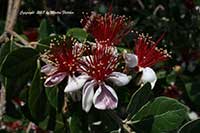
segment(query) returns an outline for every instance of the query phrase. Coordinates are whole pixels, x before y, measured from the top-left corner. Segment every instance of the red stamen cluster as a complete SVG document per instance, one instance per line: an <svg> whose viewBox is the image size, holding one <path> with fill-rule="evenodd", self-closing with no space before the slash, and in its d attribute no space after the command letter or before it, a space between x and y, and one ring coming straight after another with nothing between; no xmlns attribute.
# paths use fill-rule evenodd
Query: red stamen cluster
<svg viewBox="0 0 200 133"><path fill-rule="evenodd" d="M98 82L104 81L107 77L110 74L115 70L118 64L117 65L118 59L119 58L112 54L114 53L110 47L103 47L99 45L97 45L97 49L96 47L92 52L92 55L88 56L85 60L86 61L82 62L81 70L86 73Z"/></svg>
<svg viewBox="0 0 200 133"><path fill-rule="evenodd" d="M107 45L110 46L114 45L118 45L123 37L127 35L131 30L132 25L132 21L128 20L125 16L116 16L114 15L110 12L107 13L103 16L94 12L92 12L91 15L86 14L84 17L81 21L82 25L83 25L85 30L92 34L95 39L95 41L103 45Z"/></svg>
<svg viewBox="0 0 200 133"><path fill-rule="evenodd" d="M172 56L168 54L167 50L160 48L157 47L158 44L163 37L163 36L160 37L157 42L153 42L151 39L151 37L145 36L142 33L138 38L135 47L135 53L138 57L138 66L141 67L150 67L161 61L164 61L171 57Z"/></svg>
<svg viewBox="0 0 200 133"><path fill-rule="evenodd" d="M62 37L52 39L50 45L50 49L46 51L47 52L42 55L43 60L47 61L49 63L58 68L59 69L55 72L66 72L69 74L73 74L77 71L79 64L79 59L84 50L83 46L75 45L79 43L77 42L72 38L67 38L64 36Z"/></svg>

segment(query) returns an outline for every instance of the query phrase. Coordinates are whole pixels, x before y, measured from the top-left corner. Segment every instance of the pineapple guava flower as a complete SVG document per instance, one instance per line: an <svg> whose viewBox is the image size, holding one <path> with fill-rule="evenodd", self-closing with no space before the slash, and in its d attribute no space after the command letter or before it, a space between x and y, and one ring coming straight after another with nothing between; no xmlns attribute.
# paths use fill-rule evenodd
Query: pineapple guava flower
<svg viewBox="0 0 200 133"><path fill-rule="evenodd" d="M80 70L81 69L87 76L88 74L88 79L86 83L84 84L82 92L82 108L87 112L89 111L93 103L95 107L95 108L103 110L108 109L113 109L117 107L118 102L118 98L116 93L112 87L106 83L110 81L117 86L123 86L127 84L128 84L129 80L128 76L125 74L116 71L116 69L118 65L118 57L113 54L113 49L110 48L112 47L103 47L98 44L97 45L96 49L92 49L92 54L86 57L81 64Z"/></svg>
<svg viewBox="0 0 200 133"><path fill-rule="evenodd" d="M51 39L50 48L50 49L45 52L41 57L44 62L46 62L46 66L45 64L41 69L41 73L45 73L46 77L44 84L45 87L52 87L58 84L63 81L65 77L68 77L68 81L67 85L64 90L65 92L69 92L77 90L81 88L85 81L84 75L82 75L78 69L80 64L79 65L79 61L81 57L84 50L83 44L80 43L76 41L72 38L66 38L66 36L56 38L52 40Z"/></svg>
<svg viewBox="0 0 200 133"><path fill-rule="evenodd" d="M151 40L151 37L145 36L142 33L138 38L136 42L134 53L125 53L125 61L128 67L132 68L137 67L139 71L142 71L141 82L143 83L150 82L151 84L152 90L157 80L157 78L156 74L152 68L149 68L159 62L164 61L171 57L172 56L168 54L167 50L162 49L157 47L158 44L163 37L164 34L155 42Z"/></svg>
<svg viewBox="0 0 200 133"><path fill-rule="evenodd" d="M97 12L91 12L91 15L88 15L88 13L85 14L83 19L81 20L81 24L83 25L85 30L90 33L91 33L97 43L104 45L111 46L115 46L119 44L124 37L125 36L131 31L132 25L132 23L134 23L124 16L120 16L112 14L110 10L109 12L104 15L105 16L95 13Z"/></svg>

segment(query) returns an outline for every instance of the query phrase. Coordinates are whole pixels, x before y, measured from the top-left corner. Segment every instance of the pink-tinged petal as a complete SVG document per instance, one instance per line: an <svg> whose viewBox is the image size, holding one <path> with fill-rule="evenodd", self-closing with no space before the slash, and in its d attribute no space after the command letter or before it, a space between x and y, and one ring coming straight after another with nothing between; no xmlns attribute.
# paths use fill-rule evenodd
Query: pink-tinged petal
<svg viewBox="0 0 200 133"><path fill-rule="evenodd" d="M123 86L129 83L130 79L126 74L118 72L113 72L109 75L108 80L112 81L115 85L119 86Z"/></svg>
<svg viewBox="0 0 200 133"><path fill-rule="evenodd" d="M125 62L128 67L133 68L138 65L138 59L137 55L129 53L126 53L125 56Z"/></svg>
<svg viewBox="0 0 200 133"><path fill-rule="evenodd" d="M74 77L69 76L68 78L68 82L66 87L65 88L64 92L70 92L78 90L82 87L87 80L88 80L89 76L85 75L81 75L77 77L72 76Z"/></svg>
<svg viewBox="0 0 200 133"><path fill-rule="evenodd" d="M95 107L96 108L101 110L112 109L116 108L118 103L118 98L115 91L109 86L105 84L104 84L100 86L99 87L96 91L93 98L93 102Z"/></svg>
<svg viewBox="0 0 200 133"><path fill-rule="evenodd" d="M156 74L153 69L152 69L148 67L142 69L142 74L141 81L144 83L150 82L151 86L152 90L153 89L157 80L157 78Z"/></svg>
<svg viewBox="0 0 200 133"><path fill-rule="evenodd" d="M57 67L54 66L50 64L46 64L48 65L43 65L45 66L41 67L41 72L47 74L45 75L50 75L57 71Z"/></svg>
<svg viewBox="0 0 200 133"><path fill-rule="evenodd" d="M61 72L57 73L47 78L45 82L44 81L44 86L47 87L52 87L58 84L65 78L67 74L64 72Z"/></svg>
<svg viewBox="0 0 200 133"><path fill-rule="evenodd" d="M84 85L82 93L83 94L82 97L82 107L84 111L89 112L90 108L91 109L93 101L92 103L93 99L94 93L94 87L96 83L95 84L94 80L90 81L89 81Z"/></svg>

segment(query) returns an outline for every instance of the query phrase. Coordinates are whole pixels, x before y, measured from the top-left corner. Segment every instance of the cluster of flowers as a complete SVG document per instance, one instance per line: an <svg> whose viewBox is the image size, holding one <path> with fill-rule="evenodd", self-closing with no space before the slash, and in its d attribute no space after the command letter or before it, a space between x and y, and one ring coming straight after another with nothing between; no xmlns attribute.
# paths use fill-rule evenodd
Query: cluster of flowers
<svg viewBox="0 0 200 133"><path fill-rule="evenodd" d="M108 109L113 109L117 107L118 103L118 98L116 93L112 86L123 86L129 83L131 77L124 73L119 68L120 61L119 60L122 56L126 64L126 68L134 69L138 67L137 71L142 72L140 83L143 84L147 82L150 82L153 88L157 79L154 71L150 67L160 61L164 61L170 57L166 50L161 49L157 48L157 44L161 41L162 37L156 42L151 41L151 37L145 36L142 34L138 36L135 46L134 54L132 53L123 52L122 54L118 53L117 46L121 41L132 29L132 22L124 16L116 16L109 12L104 15L101 15L91 11L91 14L85 14L83 19L81 21L82 26L83 24L84 29L94 37L95 41L94 43L86 44L81 43L77 41L71 37L61 36L52 40L50 44L50 49L45 52L41 57L46 64L41 68L41 72L45 74L46 79L44 83L44 87L52 87L60 83L65 79L67 80L67 84L64 90L65 93L71 92L69 93L82 89L82 108L87 112L90 110L93 104L95 108L103 110Z"/></svg>

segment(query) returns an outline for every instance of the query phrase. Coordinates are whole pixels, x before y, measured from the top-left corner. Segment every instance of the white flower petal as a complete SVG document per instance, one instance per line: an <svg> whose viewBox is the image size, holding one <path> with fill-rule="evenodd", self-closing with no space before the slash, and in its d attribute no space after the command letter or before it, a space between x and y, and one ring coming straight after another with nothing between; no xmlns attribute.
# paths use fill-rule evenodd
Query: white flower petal
<svg viewBox="0 0 200 133"><path fill-rule="evenodd" d="M99 87L96 91L93 98L93 101L95 108L102 110L109 109L113 109L117 107L118 102L118 98L114 90L109 86L105 84L104 84L100 86Z"/></svg>
<svg viewBox="0 0 200 133"><path fill-rule="evenodd" d="M153 69L152 69L148 67L144 68L143 67L142 72L141 81L144 83L150 82L151 86L152 90L153 89L157 80L157 78L156 74Z"/></svg>
<svg viewBox="0 0 200 133"><path fill-rule="evenodd" d="M108 80L112 81L115 85L119 86L123 86L129 83L130 79L126 74L118 72L113 72L109 75Z"/></svg>
<svg viewBox="0 0 200 133"><path fill-rule="evenodd" d="M57 71L57 67L54 66L50 64L46 64L48 65L43 65L45 66L41 67L41 72L47 74L45 75L50 75Z"/></svg>
<svg viewBox="0 0 200 133"><path fill-rule="evenodd" d="M67 75L66 72L61 72L57 73L47 78L45 82L44 81L44 86L47 87L52 87L60 83L66 76Z"/></svg>
<svg viewBox="0 0 200 133"><path fill-rule="evenodd" d="M125 56L125 62L128 67L133 68L138 65L138 59L137 55L129 53L126 53Z"/></svg>
<svg viewBox="0 0 200 133"><path fill-rule="evenodd" d="M89 111L92 106L92 102L94 94L94 87L96 83L95 84L94 80L90 81L89 81L83 86L82 97L82 106L83 110L85 110L86 112L90 112Z"/></svg>
<svg viewBox="0 0 200 133"><path fill-rule="evenodd" d="M82 87L87 80L88 80L89 76L85 75L81 75L77 77L72 76L74 77L69 76L68 78L68 82L66 87L65 88L64 92L70 92L78 90Z"/></svg>

